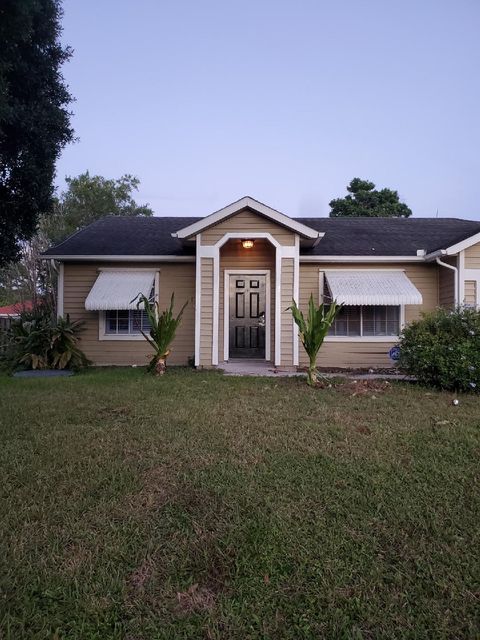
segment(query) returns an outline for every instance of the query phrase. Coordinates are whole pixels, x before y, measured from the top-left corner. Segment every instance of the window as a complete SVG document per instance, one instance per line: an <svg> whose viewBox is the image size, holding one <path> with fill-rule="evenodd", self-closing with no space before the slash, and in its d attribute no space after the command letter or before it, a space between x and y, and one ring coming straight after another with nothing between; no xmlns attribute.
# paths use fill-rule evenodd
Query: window
<svg viewBox="0 0 480 640"><path fill-rule="evenodd" d="M398 336L400 332L400 306L346 306L342 307L335 321L329 331L329 336L358 337L385 336Z"/></svg>
<svg viewBox="0 0 480 640"><path fill-rule="evenodd" d="M147 333L150 329L150 325L146 312L141 310L110 310L105 312L105 334L112 335L141 335L141 330Z"/></svg>

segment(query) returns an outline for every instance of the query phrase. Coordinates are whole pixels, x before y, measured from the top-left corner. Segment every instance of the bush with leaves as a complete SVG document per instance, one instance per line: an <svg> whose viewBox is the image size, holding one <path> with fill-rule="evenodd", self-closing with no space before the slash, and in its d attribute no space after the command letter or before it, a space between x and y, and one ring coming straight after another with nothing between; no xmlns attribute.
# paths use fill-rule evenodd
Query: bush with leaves
<svg viewBox="0 0 480 640"><path fill-rule="evenodd" d="M21 313L19 318L14 320L6 333L6 346L0 358L2 368L12 372L21 369L79 369L89 365L89 361L78 346L79 334L83 328L83 323L79 321L71 321L68 315L64 318L55 319L50 309L46 306L41 305L30 311L25 311Z"/></svg>
<svg viewBox="0 0 480 640"><path fill-rule="evenodd" d="M79 334L83 329L84 322L80 321L71 321L68 314L66 317L59 317L52 327L50 342L49 358L49 362L52 368L57 369L70 369L77 370L88 366L90 362L78 346Z"/></svg>
<svg viewBox="0 0 480 640"><path fill-rule="evenodd" d="M469 308L460 308L456 310L437 309L433 312L423 315L421 319L411 323L403 330L400 343L400 354L399 365L402 370L415 377L423 384L448 390L469 391L480 389L480 312Z"/></svg>
<svg viewBox="0 0 480 640"><path fill-rule="evenodd" d="M48 353L50 345L50 312L40 306L30 311L23 311L18 319L13 320L5 336L6 347L2 355L2 367L8 370L25 369L44 369L48 367Z"/></svg>

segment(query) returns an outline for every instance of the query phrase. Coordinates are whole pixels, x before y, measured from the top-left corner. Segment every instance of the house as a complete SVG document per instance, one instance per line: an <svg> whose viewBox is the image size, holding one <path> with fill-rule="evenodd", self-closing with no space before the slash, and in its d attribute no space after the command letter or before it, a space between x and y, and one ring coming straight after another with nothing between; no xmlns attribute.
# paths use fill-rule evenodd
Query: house
<svg viewBox="0 0 480 640"><path fill-rule="evenodd" d="M316 303L334 298L344 306L320 352L319 365L330 367L390 367L389 351L396 342L403 325L438 306L480 305L480 222L456 219L342 218L292 218L247 196L204 218L158 217L105 217L45 252L44 258L59 260L59 314L70 314L72 319L86 321L81 348L96 365L144 365L151 351L138 329L147 326L147 315L136 309L134 298L141 292L158 300L161 308L167 307L173 291L177 307L189 301L173 345L169 363L183 365L193 361L197 367L214 367L234 358L264 359L289 370L307 363L288 307L294 298L304 309L312 293Z"/></svg>
<svg viewBox="0 0 480 640"><path fill-rule="evenodd" d="M10 327L11 321L17 319L22 311L30 311L33 307L32 301L25 301L23 302L19 302L9 305L0 307L0 330L6 330Z"/></svg>

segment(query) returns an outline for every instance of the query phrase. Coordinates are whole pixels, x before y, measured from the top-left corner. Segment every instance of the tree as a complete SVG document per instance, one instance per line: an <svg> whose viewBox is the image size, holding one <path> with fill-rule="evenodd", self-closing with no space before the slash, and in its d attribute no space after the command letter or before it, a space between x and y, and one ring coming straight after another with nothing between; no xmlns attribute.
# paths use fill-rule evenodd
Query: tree
<svg viewBox="0 0 480 640"><path fill-rule="evenodd" d="M401 217L406 218L412 215L411 209L404 203L400 202L398 192L393 190L387 189L376 190L374 182L358 178L354 178L347 187L349 194L344 198L333 199L329 204L331 208L330 217L352 217L356 216L375 217Z"/></svg>
<svg viewBox="0 0 480 640"><path fill-rule="evenodd" d="M146 205L138 205L133 198L132 192L137 190L140 183L138 178L127 174L118 179L107 179L98 175L91 176L87 172L76 177L66 178L67 188L55 201L53 214L40 216L37 233L29 240L20 242L20 254L18 262L9 262L0 272L0 305L29 300L36 301L38 296L51 298L51 305L55 304L54 296L56 279L56 269L47 261L40 261L40 255L51 245L60 242L73 233L107 214L123 216L153 216L153 211Z"/></svg>
<svg viewBox="0 0 480 640"><path fill-rule="evenodd" d="M131 194L138 190L140 182L138 178L129 174L125 174L118 179L108 179L102 176L96 175L90 176L88 171L78 176L66 178L67 188L56 202L53 215L43 218L41 222L42 229L52 243L58 243L76 231L107 215L130 216L152 216L154 211L146 205L138 205Z"/></svg>
<svg viewBox="0 0 480 640"><path fill-rule="evenodd" d="M49 247L49 242L44 233L40 230L32 237L32 240L21 242L20 257L18 261L8 263L0 272L0 306L21 302L31 301L36 305L41 298L53 310L56 306L56 282L57 274L56 267L49 261L40 261L40 254Z"/></svg>
<svg viewBox="0 0 480 640"><path fill-rule="evenodd" d="M74 139L68 107L72 99L61 73L61 65L71 57L71 49L60 44L62 10L60 0L2 0L0 7L0 253L0 266L19 257L22 242L30 239L35 232L40 214L52 211L54 187L55 163L63 147Z"/></svg>

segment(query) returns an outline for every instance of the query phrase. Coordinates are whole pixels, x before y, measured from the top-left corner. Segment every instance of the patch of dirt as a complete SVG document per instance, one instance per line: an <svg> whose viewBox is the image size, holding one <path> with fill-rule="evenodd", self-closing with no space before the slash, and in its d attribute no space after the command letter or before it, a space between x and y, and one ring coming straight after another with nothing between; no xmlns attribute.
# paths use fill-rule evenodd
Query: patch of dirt
<svg viewBox="0 0 480 640"><path fill-rule="evenodd" d="M127 582L130 590L136 592L140 592L144 590L145 585L152 575L153 568L151 559L146 558L141 565L136 568L129 576Z"/></svg>
<svg viewBox="0 0 480 640"><path fill-rule="evenodd" d="M381 395L388 391L392 387L388 381L376 380L351 380L335 385L335 389L352 397L368 395L375 399L377 395Z"/></svg>
<svg viewBox="0 0 480 640"><path fill-rule="evenodd" d="M392 374L397 374L401 373L398 367L384 368L373 368L353 369L334 367L317 367L318 371L322 373L330 373L342 375L344 376L349 375L356 375L371 374L373 373L381 375Z"/></svg>
<svg viewBox="0 0 480 640"><path fill-rule="evenodd" d="M207 491L184 480L177 470L167 465L160 465L149 468L142 476L141 490L128 496L128 506L133 516L141 519L155 517L155 513L165 505L173 503L189 517L193 531L188 535L178 534L178 545L183 548L190 561L190 574L196 582L183 592L184 585L179 585L167 594L163 583L164 557L161 549L145 557L125 579L125 605L128 610L135 610L139 602L147 603L149 607L156 609L167 597L175 614L179 616L185 616L196 612L209 611L215 607L220 594L225 592L227 580L235 557L234 549L219 547L218 539L229 520L228 507L216 493Z"/></svg>
<svg viewBox="0 0 480 640"><path fill-rule="evenodd" d="M178 610L182 613L187 614L198 612L209 611L213 609L216 603L216 595L213 590L205 586L201 586L197 583L190 586L187 590L176 594Z"/></svg>
<svg viewBox="0 0 480 640"><path fill-rule="evenodd" d="M163 466L159 465L151 468L146 471L143 476L143 484L142 488L138 493L132 494L128 497L129 507L134 511L148 511L161 508L171 500L176 493L177 488L172 479L172 474Z"/></svg>
<svg viewBox="0 0 480 640"><path fill-rule="evenodd" d="M132 412L131 407L127 406L122 406L118 407L102 407L97 410L98 416L106 416L125 417L129 416Z"/></svg>
<svg viewBox="0 0 480 640"><path fill-rule="evenodd" d="M355 430L359 433L363 434L364 435L370 435L371 433L371 429L368 427L364 425L359 425L355 427Z"/></svg>
<svg viewBox="0 0 480 640"><path fill-rule="evenodd" d="M80 570L87 563L91 561L92 557L92 552L79 543L71 543L65 547L65 558L62 564L63 569L68 573L75 573Z"/></svg>

